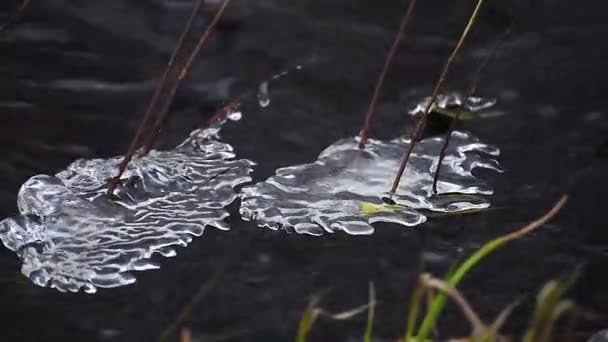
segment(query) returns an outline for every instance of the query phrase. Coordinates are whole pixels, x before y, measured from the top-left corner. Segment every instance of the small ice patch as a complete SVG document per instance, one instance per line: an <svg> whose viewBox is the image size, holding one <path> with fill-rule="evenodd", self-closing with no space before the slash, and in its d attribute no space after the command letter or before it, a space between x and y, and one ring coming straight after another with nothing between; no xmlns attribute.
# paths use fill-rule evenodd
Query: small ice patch
<svg viewBox="0 0 608 342"><path fill-rule="evenodd" d="M441 109L454 109L459 108L472 113L479 112L489 109L496 104L496 100L491 98L471 97L465 97L459 93L453 92L454 93L440 94L438 95L434 102L437 107ZM417 104L414 108L409 111L410 115L418 116L424 114L432 97L428 97Z"/></svg>
<svg viewBox="0 0 608 342"><path fill-rule="evenodd" d="M201 236L206 226L213 226L223 230L229 229L223 219L229 215L224 208L236 199L235 187L249 181L253 163L247 160L236 160L231 146L216 139L219 129L219 125L207 129L194 131L188 139L171 151L153 150L146 156L132 160L115 192L115 198L110 199L105 196L108 181L115 173L122 157L105 159L77 160L55 176L39 175L32 177L22 185L18 195L18 207L21 215L0 221L0 238L6 247L16 252L22 260L22 273L38 285L51 287L63 291L95 293L97 287L114 287L134 283L135 277L129 272L158 268L150 259L155 252L166 257L176 256L174 246L186 246L194 236Z"/></svg>
<svg viewBox="0 0 608 342"><path fill-rule="evenodd" d="M490 205L488 199L479 195L491 195L493 189L471 173L475 167L501 171L495 158L500 154L497 148L484 144L468 133L454 131L441 170L438 183L438 192L443 195L433 196L432 189L433 174L437 166L439 152L444 141L443 137L428 138L419 142L414 149L398 190L393 198L395 204L387 204L383 201L410 141L402 138L386 142L370 139L365 150L358 150L358 138L351 138L338 141L322 152L316 162L278 169L275 175L264 182L243 188L241 195L242 201L240 211L244 220L256 220L258 225L276 229L284 229L310 235L321 235L326 232L332 233L341 230L353 235L372 234L374 230L371 224L375 222L391 222L412 227L426 221L424 211L453 212L486 208Z"/></svg>

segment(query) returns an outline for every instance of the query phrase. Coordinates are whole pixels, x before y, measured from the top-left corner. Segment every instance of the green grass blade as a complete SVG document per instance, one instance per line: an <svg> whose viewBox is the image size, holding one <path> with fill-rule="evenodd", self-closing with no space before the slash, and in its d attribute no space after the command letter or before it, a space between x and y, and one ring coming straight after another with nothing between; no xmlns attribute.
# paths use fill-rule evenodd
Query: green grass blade
<svg viewBox="0 0 608 342"><path fill-rule="evenodd" d="M404 342L410 341L412 339L416 325L418 321L420 310L423 294L423 287L421 281L417 280L416 286L412 294L409 307L406 331Z"/></svg>
<svg viewBox="0 0 608 342"><path fill-rule="evenodd" d="M296 342L307 342L310 332L318 316L315 309L316 305L316 300L313 299L306 309L301 318L298 326L298 330L296 338Z"/></svg>
<svg viewBox="0 0 608 342"><path fill-rule="evenodd" d="M375 315L376 297L375 292L375 288L373 282L370 282L369 287L369 304L367 321L366 328L364 334L364 342L371 342L373 334L373 323Z"/></svg>
<svg viewBox="0 0 608 342"><path fill-rule="evenodd" d="M483 246L467 259L445 280L451 286L456 287L469 272L482 260L487 256L501 247L510 242L518 239L533 231L555 216L568 200L565 194L546 214L515 232L505 235L490 241ZM425 341L429 336L435 324L445 305L447 299L446 295L442 293L437 296L427 312L415 339L417 341Z"/></svg>

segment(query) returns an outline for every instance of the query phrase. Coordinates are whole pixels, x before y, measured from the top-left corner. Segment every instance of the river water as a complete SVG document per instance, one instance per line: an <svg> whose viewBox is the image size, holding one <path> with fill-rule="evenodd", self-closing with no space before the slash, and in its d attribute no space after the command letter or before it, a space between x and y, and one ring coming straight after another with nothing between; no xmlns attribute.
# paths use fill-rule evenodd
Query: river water
<svg viewBox="0 0 608 342"><path fill-rule="evenodd" d="M369 280L374 282L379 300L376 335L392 340L404 330L409 294L423 256L430 271L441 275L457 260L492 238L520 226L543 213L564 192L572 196L566 208L541 231L492 256L462 284L463 291L482 316L490 319L518 297L525 296L505 331L520 332L529 318L535 294L544 282L585 262L584 274L570 294L584 307L605 314L608 306L605 264L608 260L608 235L602 215L608 177L608 114L604 106L605 72L608 3L589 0L576 2L543 0L535 1L489 1L447 82L450 90L465 90L475 69L513 16L518 20L513 32L482 76L478 95L497 98L495 115L467 122L464 127L485 142L500 147L503 173L479 172L495 191L491 199L493 209L479 214L437 218L413 228L378 223L372 236L329 234L317 237L267 230L239 219L237 202L230 207L231 231L208 230L173 258L160 260L161 270L139 272L134 285L87 294L66 294L34 285L20 273L20 260L9 250L0 248L0 301L8 319L1 320L3 339L17 341L154 341L171 325L197 292L201 297L181 325L190 327L198 340L277 341L294 339L299 319L311 295L323 292L322 306L333 312L365 304ZM160 148L174 146L215 111L220 104L285 68L301 64L302 68L269 85L270 104L262 108L254 98L244 103L242 121L228 123L222 132L223 141L233 146L239 158L255 160L254 181L266 180L279 167L312 162L329 144L357 134L374 84L405 7L400 1L319 1L235 0L179 92L160 142ZM0 151L0 217L16 215L16 192L31 175L56 173L78 158L99 158L123 154L192 6L190 1L33 1L21 20L0 35ZM374 137L390 138L413 129L407 110L429 93L475 2L432 0L419 3L407 37L388 76L372 132ZM320 322L313 332L313 341L343 341L360 337L365 318L359 317L347 322ZM458 311L451 307L441 324L442 337L468 333ZM607 323L597 321L580 327L582 341ZM19 3L5 0L0 6L5 19ZM200 27L210 18L201 18Z"/></svg>

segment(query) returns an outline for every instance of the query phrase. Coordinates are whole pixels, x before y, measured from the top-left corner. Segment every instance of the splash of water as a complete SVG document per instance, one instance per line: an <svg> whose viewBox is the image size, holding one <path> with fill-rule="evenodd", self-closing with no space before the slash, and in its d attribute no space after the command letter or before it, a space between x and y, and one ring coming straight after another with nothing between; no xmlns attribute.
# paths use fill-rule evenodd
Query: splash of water
<svg viewBox="0 0 608 342"><path fill-rule="evenodd" d="M223 220L229 213L223 208L233 202L237 196L234 187L250 181L253 162L246 160L236 160L231 146L216 140L221 123L210 128L193 131L188 139L171 151L152 150L149 154L130 163L112 200L105 196L107 180L112 177L121 158L78 160L54 176L37 174L22 185L18 195L18 207L21 215L0 221L0 238L6 247L16 252L22 260L22 273L38 285L51 287L64 291L94 293L98 287L114 287L134 283L135 277L129 272L158 268L150 259L155 252L167 258L176 255L174 246L186 246L196 236L202 235L206 225L227 231L228 227ZM241 116L234 114L227 118L234 120Z"/></svg>
<svg viewBox="0 0 608 342"><path fill-rule="evenodd" d="M444 195L432 196L433 173L437 166L437 156L444 141L442 137L424 139L415 147L406 172L392 204L387 204L383 199L397 169L404 151L410 143L406 138L400 138L386 142L370 139L365 150L358 149L359 138L351 138L338 141L322 152L316 162L278 169L275 175L264 182L244 188L241 193L241 215L246 220L255 220L258 225L275 229L284 229L310 235L321 235L326 232L344 231L350 234L373 234L374 228L370 225L375 222L391 222L412 227L426 221L425 210L445 213L486 208L490 206L489 200L481 195L492 195L492 188L472 174L472 169L481 168L501 171L495 158L499 155L499 149L482 143L470 133L455 131L442 166L437 189Z"/></svg>

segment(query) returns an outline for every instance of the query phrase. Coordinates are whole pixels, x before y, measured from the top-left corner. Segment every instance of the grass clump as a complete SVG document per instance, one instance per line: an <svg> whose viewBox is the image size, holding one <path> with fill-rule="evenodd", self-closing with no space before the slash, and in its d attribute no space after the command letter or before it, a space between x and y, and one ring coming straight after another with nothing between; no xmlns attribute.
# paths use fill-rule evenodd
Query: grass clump
<svg viewBox="0 0 608 342"><path fill-rule="evenodd" d="M452 270L444 279L436 278L429 274L421 274L411 296L409 307L405 333L400 342L426 342L436 340L434 333L437 328L437 322L442 313L448 299L455 302L472 328L470 336L450 341L477 341L482 342L507 341L506 337L500 334L500 330L517 304L517 301L507 307L489 324L484 323L457 288L461 281L484 259L509 243L528 235L542 226L556 215L567 202L568 197L564 194L553 207L542 216L517 230L489 241ZM564 298L566 292L573 284L579 274L578 270L564 277L547 282L537 295L536 304L529 326L522 339L525 342L551 342L556 322L567 313L576 309L574 302ZM374 315L375 297L373 286L370 286L370 304L336 315L328 314L318 307L318 300L311 301L300 321L296 342L306 342L316 320L319 316L323 315L336 319L348 319L368 308L368 318L363 341L372 341L372 332Z"/></svg>
<svg viewBox="0 0 608 342"><path fill-rule="evenodd" d="M364 342L372 342L373 322L375 313L374 309L376 304L375 295L375 289L373 283L370 282L369 289L369 302L366 304L352 309L337 313L331 313L323 309L319 306L320 300L320 296L316 296L311 299L299 322L297 335L295 341L298 342L305 342L307 341L313 326L319 317L324 317L333 320L348 320L366 311L368 312L368 318L366 327L364 333Z"/></svg>

